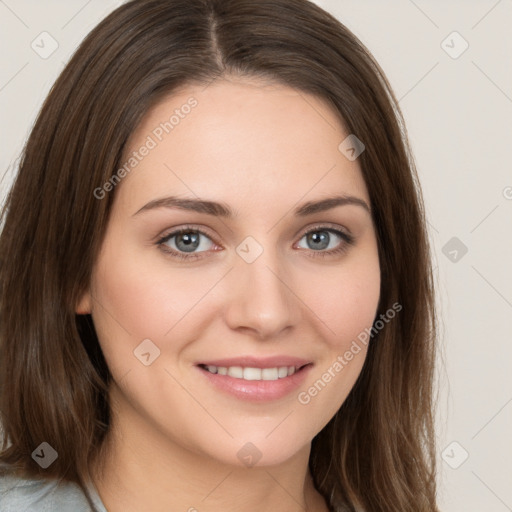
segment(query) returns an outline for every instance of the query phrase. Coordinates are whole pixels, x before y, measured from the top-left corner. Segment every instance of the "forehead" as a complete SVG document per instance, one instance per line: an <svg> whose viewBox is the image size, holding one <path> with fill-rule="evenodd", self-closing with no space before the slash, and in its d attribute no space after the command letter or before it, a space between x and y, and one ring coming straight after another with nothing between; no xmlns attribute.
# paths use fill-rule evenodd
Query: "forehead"
<svg viewBox="0 0 512 512"><path fill-rule="evenodd" d="M354 194L369 202L367 191L358 162L348 160L338 147L348 135L336 113L322 99L280 84L244 79L231 80L219 79L208 85L188 85L161 100L148 111L128 141L121 163L130 170L116 192L123 204L135 206L168 194L217 199L230 203L238 210L249 204L268 208L269 202L286 204L304 197L339 193Z"/></svg>

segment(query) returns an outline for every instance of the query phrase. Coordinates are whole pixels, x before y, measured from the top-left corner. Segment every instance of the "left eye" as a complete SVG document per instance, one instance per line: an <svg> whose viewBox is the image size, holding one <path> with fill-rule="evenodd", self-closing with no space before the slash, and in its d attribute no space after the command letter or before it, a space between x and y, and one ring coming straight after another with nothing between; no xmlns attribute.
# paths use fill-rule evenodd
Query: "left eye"
<svg viewBox="0 0 512 512"><path fill-rule="evenodd" d="M300 240L306 239L306 247L298 245L302 248L316 250L314 251L329 249L327 250L333 249L342 241L349 242L348 236L338 230L330 229L315 229L305 234ZM335 242L332 245L331 242Z"/></svg>

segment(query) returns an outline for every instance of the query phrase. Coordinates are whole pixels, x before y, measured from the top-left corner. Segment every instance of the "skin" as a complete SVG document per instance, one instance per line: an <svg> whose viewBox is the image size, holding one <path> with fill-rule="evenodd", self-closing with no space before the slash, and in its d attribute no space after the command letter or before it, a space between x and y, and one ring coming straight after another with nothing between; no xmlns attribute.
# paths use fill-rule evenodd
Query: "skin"
<svg viewBox="0 0 512 512"><path fill-rule="evenodd" d="M104 355L115 380L111 389L112 427L105 446L107 455L94 464L94 482L108 512L148 510L157 511L196 511L327 510L325 502L313 486L308 467L311 439L326 425L344 401L360 372L366 356L365 346L307 405L299 402L296 395L312 386L375 318L379 298L380 274L376 236L370 213L361 206L348 204L301 218L291 213L297 205L339 194L353 195L371 205L358 161L349 161L337 148L347 135L338 117L322 100L291 88L254 79L226 78L208 85L189 85L157 104L147 114L129 140L125 157L142 146L154 129L193 95L199 103L116 187L112 213L89 288L76 308L78 313L91 312ZM245 355L284 355L302 357L314 363L303 386L281 399L259 404L221 393L197 373L197 361ZM232 219L162 206L133 215L150 201L171 195L219 201L239 214ZM187 224L204 231L196 260L175 259L156 244L158 239ZM310 244L304 232L318 225L350 233L356 240L352 246L331 232L327 250ZM264 252L250 265L235 250L248 235L255 239ZM160 356L147 367L132 352L146 338L160 349ZM249 441L262 453L257 465L247 468L236 453ZM167 248L180 252L176 237L167 242ZM321 253L343 246L347 250L322 257Z"/></svg>

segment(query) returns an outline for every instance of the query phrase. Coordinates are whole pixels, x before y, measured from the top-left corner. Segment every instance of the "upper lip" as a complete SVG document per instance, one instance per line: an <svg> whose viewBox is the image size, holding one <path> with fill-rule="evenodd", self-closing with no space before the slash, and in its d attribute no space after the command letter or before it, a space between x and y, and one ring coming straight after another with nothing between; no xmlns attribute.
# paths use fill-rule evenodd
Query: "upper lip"
<svg viewBox="0 0 512 512"><path fill-rule="evenodd" d="M200 365L222 367L235 367L233 366L258 368L262 369L288 366L292 366L299 368L312 362L303 358L281 355L277 355L275 356L265 357L243 356L232 358L228 358L202 361L198 363Z"/></svg>

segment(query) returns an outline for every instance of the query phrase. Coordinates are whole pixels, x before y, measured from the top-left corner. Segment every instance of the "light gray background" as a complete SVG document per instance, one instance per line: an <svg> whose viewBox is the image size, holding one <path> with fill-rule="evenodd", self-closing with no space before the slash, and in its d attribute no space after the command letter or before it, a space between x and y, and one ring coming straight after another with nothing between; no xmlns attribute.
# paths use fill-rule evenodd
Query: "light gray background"
<svg viewBox="0 0 512 512"><path fill-rule="evenodd" d="M360 38L383 67L398 98L405 117L424 192L438 276L438 299L441 310L442 348L438 372L439 405L437 420L440 506L444 512L493 511L512 511L512 370L512 236L512 173L510 161L512 126L512 0L447 1L405 0L317 0L318 4L332 13ZM0 0L1 55L0 60L1 155L0 173L6 172L1 191L2 200L15 172L18 157L37 112L56 77L85 35L121 1L93 0ZM44 30L58 42L58 49L44 60L31 47L32 42L49 50L50 40L40 41ZM470 46L458 58L453 58L464 46L464 41L451 33L456 30ZM445 245L455 236L458 246ZM462 255L461 242L468 248Z"/></svg>

